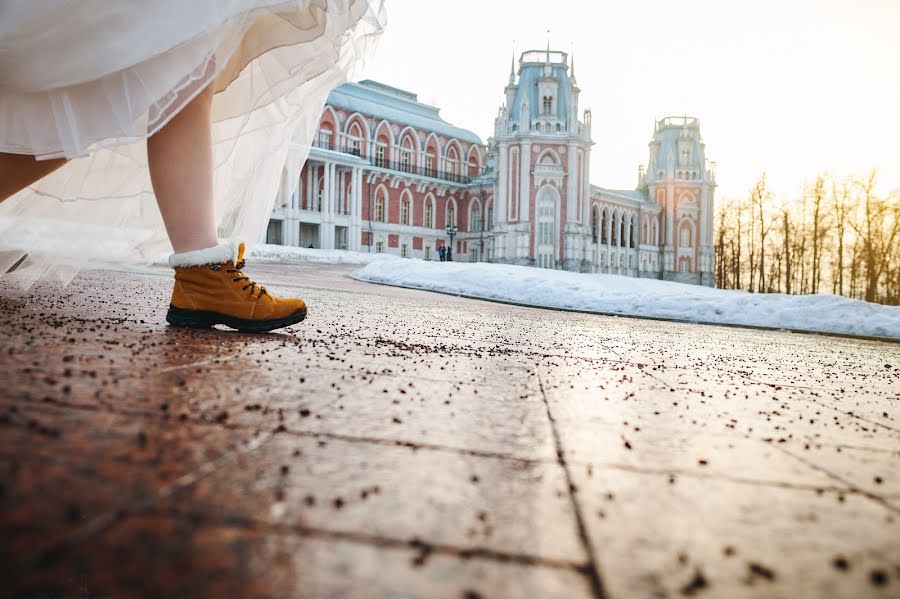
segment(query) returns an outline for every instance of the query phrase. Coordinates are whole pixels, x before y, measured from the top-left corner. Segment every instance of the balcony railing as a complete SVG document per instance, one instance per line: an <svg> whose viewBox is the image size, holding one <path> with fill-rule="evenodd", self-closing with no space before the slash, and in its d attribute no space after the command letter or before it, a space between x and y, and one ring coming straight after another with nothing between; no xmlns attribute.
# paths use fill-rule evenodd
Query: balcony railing
<svg viewBox="0 0 900 599"><path fill-rule="evenodd" d="M420 167L414 164L401 161L392 161L376 156L370 160L373 166L399 172L434 178L461 184L468 184L474 178L467 175L462 175L432 168ZM313 145L318 148L342 153L362 157L361 150L347 147L340 147L318 140Z"/></svg>
<svg viewBox="0 0 900 599"><path fill-rule="evenodd" d="M420 167L414 164L400 161L380 160L376 157L373 163L374 166L390 170L449 181L457 183L466 184L470 182L473 178L466 175L462 175L430 168Z"/></svg>
<svg viewBox="0 0 900 599"><path fill-rule="evenodd" d="M347 147L348 148L342 148L338 147L333 144L328 143L320 141L315 141L314 146L318 148L342 153L356 156L361 157L362 155L360 150Z"/></svg>

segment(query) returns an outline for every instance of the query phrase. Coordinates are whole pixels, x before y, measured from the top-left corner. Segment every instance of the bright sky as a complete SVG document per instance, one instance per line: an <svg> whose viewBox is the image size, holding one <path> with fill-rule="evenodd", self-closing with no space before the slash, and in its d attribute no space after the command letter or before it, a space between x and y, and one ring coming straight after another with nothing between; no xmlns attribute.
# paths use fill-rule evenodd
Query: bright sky
<svg viewBox="0 0 900 599"><path fill-rule="evenodd" d="M709 159L718 161L719 197L744 195L762 171L766 171L775 190L792 194L820 171L863 172L878 166L883 188L900 188L900 0L451 0L387 0L388 27L373 61L365 67L363 76L418 93L420 100L441 107L443 119L476 132L486 140L493 132L493 120L503 98L512 52L545 48L549 29L552 49L574 53L582 108L593 110L592 182L609 188L634 188L638 163L645 163L655 117L686 114L699 117Z"/></svg>

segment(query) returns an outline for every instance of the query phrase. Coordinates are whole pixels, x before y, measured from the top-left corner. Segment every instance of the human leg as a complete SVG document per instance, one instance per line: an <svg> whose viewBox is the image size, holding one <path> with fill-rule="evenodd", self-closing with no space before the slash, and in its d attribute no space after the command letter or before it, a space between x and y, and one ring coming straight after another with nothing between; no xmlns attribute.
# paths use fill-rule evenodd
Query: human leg
<svg viewBox="0 0 900 599"><path fill-rule="evenodd" d="M213 93L210 86L191 101L173 118L147 141L148 160L151 180L158 204L169 238L176 253L195 251L213 247L218 244L213 197L213 167L210 110Z"/></svg>
<svg viewBox="0 0 900 599"><path fill-rule="evenodd" d="M68 161L64 158L47 160L36 160L34 156L20 154L0 153L0 202L6 199L61 167Z"/></svg>

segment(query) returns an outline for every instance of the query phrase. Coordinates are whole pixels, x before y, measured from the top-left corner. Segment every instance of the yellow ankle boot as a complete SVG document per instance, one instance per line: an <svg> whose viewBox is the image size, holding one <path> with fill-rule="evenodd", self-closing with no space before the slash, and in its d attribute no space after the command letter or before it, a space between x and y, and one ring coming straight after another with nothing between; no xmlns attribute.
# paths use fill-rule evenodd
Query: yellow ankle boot
<svg viewBox="0 0 900 599"><path fill-rule="evenodd" d="M169 263L175 270L174 288L167 316L168 323L174 326L197 328L207 328L220 324L245 332L264 332L288 326L302 321L306 315L306 306L303 300L274 297L265 288L254 283L242 273L244 245L230 243L203 250L174 254L169 258Z"/></svg>

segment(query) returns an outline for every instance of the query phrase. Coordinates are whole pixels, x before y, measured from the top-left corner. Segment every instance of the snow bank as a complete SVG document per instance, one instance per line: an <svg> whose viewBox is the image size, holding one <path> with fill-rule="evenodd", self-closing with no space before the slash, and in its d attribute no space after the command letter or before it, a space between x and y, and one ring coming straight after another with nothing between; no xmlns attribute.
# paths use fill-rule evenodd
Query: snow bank
<svg viewBox="0 0 900 599"><path fill-rule="evenodd" d="M326 250L266 244L260 244L252 247L250 258L260 260L293 263L360 264L367 264L387 260L400 260L397 257L385 254L354 252L339 250Z"/></svg>
<svg viewBox="0 0 900 599"><path fill-rule="evenodd" d="M516 266L480 263L443 262L398 260L372 262L354 275L361 280L444 292L466 296L515 302L539 306L710 323L748 325L799 330L900 338L900 307L883 306L832 295L792 296L781 294L755 294L661 281L600 274L585 274Z"/></svg>

